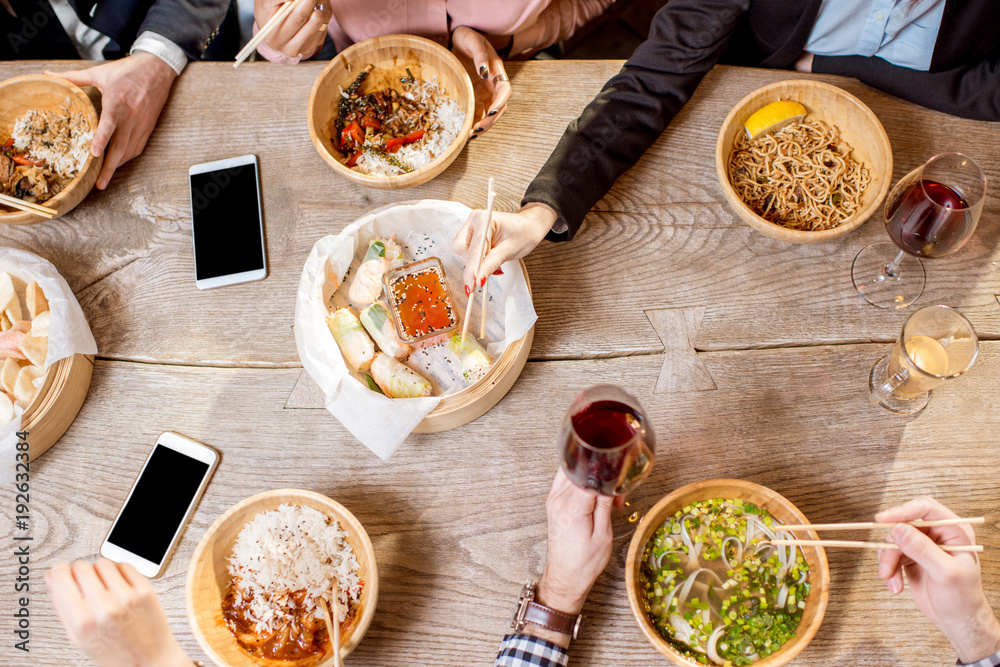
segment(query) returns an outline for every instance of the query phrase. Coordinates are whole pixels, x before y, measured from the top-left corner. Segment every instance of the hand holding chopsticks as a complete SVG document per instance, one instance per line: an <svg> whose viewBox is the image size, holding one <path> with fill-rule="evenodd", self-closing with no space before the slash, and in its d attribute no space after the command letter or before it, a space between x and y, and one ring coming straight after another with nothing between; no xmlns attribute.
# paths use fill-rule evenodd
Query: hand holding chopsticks
<svg viewBox="0 0 1000 667"><path fill-rule="evenodd" d="M476 256L475 262L476 270L474 275L478 275L488 250L491 233L492 218L495 198L494 179L490 178L488 182L488 195L485 225L479 251ZM464 318L460 345L464 345L469 325L469 319L475 297L470 292ZM486 297L488 293L484 292L482 328L484 332L481 337L485 336L485 321Z"/></svg>
<svg viewBox="0 0 1000 667"><path fill-rule="evenodd" d="M300 55L308 58L320 49L326 37L327 28L332 12L328 3L316 4L312 1L302 0L291 0L278 6L275 2L276 11L238 54L234 63L234 69L245 61L262 42L270 36L275 35L268 45L288 56ZM269 3L264 2L263 5L266 12Z"/></svg>
<svg viewBox="0 0 1000 667"><path fill-rule="evenodd" d="M793 524L783 525L777 528L781 531L807 530L824 531L863 530L882 528L890 529L899 523L904 523L917 528L967 525L985 523L985 517L975 517L971 518L956 518L929 520L916 520L905 522L868 522L813 524ZM773 545L817 546L828 547L859 548L898 549L896 544L889 542L878 542L839 540L784 539L768 540ZM983 552L983 545L938 545L944 552Z"/></svg>

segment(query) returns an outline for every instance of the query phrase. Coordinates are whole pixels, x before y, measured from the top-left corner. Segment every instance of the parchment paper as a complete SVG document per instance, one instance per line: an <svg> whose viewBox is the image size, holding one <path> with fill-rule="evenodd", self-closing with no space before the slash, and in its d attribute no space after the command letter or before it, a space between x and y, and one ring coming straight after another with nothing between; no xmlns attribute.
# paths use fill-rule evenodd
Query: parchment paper
<svg viewBox="0 0 1000 667"><path fill-rule="evenodd" d="M405 363L432 382L434 396L422 398L391 399L369 389L363 378L348 367L326 323L327 313L349 304L356 313L368 304L352 304L347 297L348 287L373 237L394 238L402 247L406 263L436 256L442 261L455 307L462 319L467 302L462 281L464 262L450 250L452 241L471 211L467 206L453 202L426 200L391 205L370 212L337 234L321 238L315 245L303 269L297 294L294 331L302 366L325 392L327 409L364 444L385 461L424 418L439 404L442 395L457 392L469 385L461 378L461 364L445 343L414 351ZM510 343L519 339L530 330L537 318L519 261L505 262L502 275L491 278L485 347L495 362ZM481 294L472 308L469 332L479 336Z"/></svg>
<svg viewBox="0 0 1000 667"><path fill-rule="evenodd" d="M97 346L83 312L74 294L64 279L50 262L32 253L16 249L0 247L0 270L9 273L14 280L16 290L21 297L23 313L27 316L27 308L23 298L25 285L32 280L37 281L49 303L50 318L48 345L45 363L45 371L61 359L77 354L97 354ZM0 485L14 481L14 474L17 434L21 427L21 415L28 406L15 403L15 416L13 420L0 428ZM43 377L35 381L39 387L45 381ZM29 432L28 439L30 444L31 437Z"/></svg>

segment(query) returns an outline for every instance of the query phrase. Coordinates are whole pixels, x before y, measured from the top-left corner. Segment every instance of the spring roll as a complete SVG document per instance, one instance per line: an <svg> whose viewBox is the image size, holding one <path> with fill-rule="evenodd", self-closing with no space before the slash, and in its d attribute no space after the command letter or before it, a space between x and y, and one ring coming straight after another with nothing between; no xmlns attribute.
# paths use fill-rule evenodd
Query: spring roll
<svg viewBox="0 0 1000 667"><path fill-rule="evenodd" d="M378 301L361 311L359 316L361 322L381 351L399 360L404 359L410 353L411 347L401 342L398 337L387 307L383 302Z"/></svg>
<svg viewBox="0 0 1000 667"><path fill-rule="evenodd" d="M349 308L342 308L327 315L327 324L345 359L349 365L360 372L364 372L371 366L375 353L374 344L365 331L359 320Z"/></svg>
<svg viewBox="0 0 1000 667"><path fill-rule="evenodd" d="M470 334L466 335L464 345L461 343L462 337L459 333L451 337L450 345L451 349L459 358L462 365L464 379L471 384L485 376L491 367L492 358L486 353L475 337Z"/></svg>
<svg viewBox="0 0 1000 667"><path fill-rule="evenodd" d="M391 239L375 238L369 244L368 250L353 279L349 289L348 296L353 303L367 305L372 303L378 299L383 289L382 278L386 271L390 270L398 260L402 258L401 248Z"/></svg>
<svg viewBox="0 0 1000 667"><path fill-rule="evenodd" d="M371 373L374 379L385 395L394 398L412 398L430 396L432 389L430 382L414 371L400 362L379 351L371 365Z"/></svg>

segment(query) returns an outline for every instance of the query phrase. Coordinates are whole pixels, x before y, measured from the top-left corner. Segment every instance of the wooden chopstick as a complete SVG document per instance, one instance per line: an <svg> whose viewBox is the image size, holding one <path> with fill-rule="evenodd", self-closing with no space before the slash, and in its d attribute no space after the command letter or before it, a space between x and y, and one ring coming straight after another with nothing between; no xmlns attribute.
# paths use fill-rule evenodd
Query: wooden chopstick
<svg viewBox="0 0 1000 667"><path fill-rule="evenodd" d="M488 275L483 290L483 300L481 312L481 316L480 339L485 341L486 335L487 313L488 294L489 290L490 278Z"/></svg>
<svg viewBox="0 0 1000 667"><path fill-rule="evenodd" d="M897 544L886 542L873 542L838 540L795 540L773 539L765 542L776 546L788 545L801 546L814 546L871 549L880 549L895 550L899 548ZM944 552L983 552L983 545L938 545Z"/></svg>
<svg viewBox="0 0 1000 667"><path fill-rule="evenodd" d="M491 177L488 182L488 197L486 213L486 226L483 232L483 237L477 257L475 275L478 275L485 257L488 240L490 235L495 196L494 187L494 179ZM474 295L470 293L464 319L460 346L464 346L464 342L467 334L472 306L475 300ZM476 289L475 284L472 289Z"/></svg>
<svg viewBox="0 0 1000 667"><path fill-rule="evenodd" d="M0 203L27 212L49 219L53 219L58 213L56 209L25 201L18 198L0 194Z"/></svg>
<svg viewBox="0 0 1000 667"><path fill-rule="evenodd" d="M259 29L258 33L251 38L246 45L237 55L233 67L237 68L252 54L259 44L271 34L286 17L290 14L294 7L300 0L291 0L281 6L275 14Z"/></svg>
<svg viewBox="0 0 1000 667"><path fill-rule="evenodd" d="M336 589L336 584L333 599L337 621L332 620L330 610L325 599L321 597L318 600L324 619L331 642L334 661L334 667L342 667L343 663L340 653L339 610L339 593Z"/></svg>
<svg viewBox="0 0 1000 667"><path fill-rule="evenodd" d="M793 524L774 526L777 530L795 530L800 529L823 530L857 530L891 528L897 523L858 522L852 523L804 524ZM972 524L985 524L985 517L974 517L970 518L963 518L936 520L917 520L903 523L917 527L931 527Z"/></svg>

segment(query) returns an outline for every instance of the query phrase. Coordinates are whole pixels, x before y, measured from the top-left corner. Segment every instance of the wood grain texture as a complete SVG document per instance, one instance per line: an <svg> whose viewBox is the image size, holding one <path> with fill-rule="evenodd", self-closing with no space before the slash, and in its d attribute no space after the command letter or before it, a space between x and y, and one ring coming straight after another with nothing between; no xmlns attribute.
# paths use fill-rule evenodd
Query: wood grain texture
<svg viewBox="0 0 1000 667"><path fill-rule="evenodd" d="M715 384L694 348L693 343L701 326L705 311L705 306L675 309L647 310L646 315L664 346L663 363L654 391L656 393L668 393L680 391L694 391L716 389Z"/></svg>
<svg viewBox="0 0 1000 667"><path fill-rule="evenodd" d="M124 166L106 191L95 191L69 215L28 229L0 229L0 242L34 251L58 265L82 301L103 357L118 359L225 366L289 367L298 365L291 328L295 292L301 268L314 242L381 204L419 198L441 198L482 207L483 184L490 175L498 180L498 210L513 210L563 131L621 65L620 61L511 63L514 97L501 123L468 146L440 177L404 192L378 191L347 182L333 173L312 147L306 123L307 97L323 63L293 67L254 62L235 71L226 63L193 63L178 82L143 155ZM757 87L789 77L787 72L717 67L662 136L596 207L578 238L568 244L543 244L527 258L539 319L532 359L563 359L656 353L662 348L642 309L706 306L706 316L695 346L699 351L893 339L903 317L865 305L855 293L848 274L851 260L864 245L887 239L882 225L875 219L842 239L802 248L769 239L745 226L726 205L715 175L714 154L718 128L734 104ZM248 153L260 158L270 276L265 281L206 293L194 288L186 171L192 164ZM958 119L911 105L844 77L814 76L855 94L881 119L893 147L896 179L937 152L957 149L975 157L992 183L1000 182L1000 155L983 148L996 140L993 124ZM984 339L1000 337L998 248L1000 204L990 191L979 228L965 248L946 258L926 262L929 286L918 304L947 303L966 311ZM74 66L79 63L2 63L0 77ZM206 317L227 327L205 326L191 336L190 320Z"/></svg>
<svg viewBox="0 0 1000 667"><path fill-rule="evenodd" d="M54 561L96 557L99 545L159 431L173 429L221 449L222 462L161 580L155 583L176 634L192 657L204 659L187 626L183 584L194 547L210 524L233 504L260 491L291 486L324 493L348 508L366 528L374 545L380 576L379 604L371 626L349 662L360 665L489 665L492 661L523 580L538 573L544 558L544 499L557 463L554 440L562 414L580 388L599 381L620 383L637 393L659 435L656 466L644 486L651 502L686 483L714 477L744 478L778 490L814 522L869 519L878 511L927 492L965 516L988 516L976 533L987 550L981 561L989 600L1000 609L1000 533L993 483L970 483L970 469L983 481L1000 477L995 449L1000 420L1000 343L986 341L976 366L964 377L934 392L930 406L917 417L899 418L869 405L865 386L869 366L890 348L884 344L702 353L718 390L654 395L662 359L655 355L593 360L528 363L518 382L492 412L448 434L414 435L384 464L356 441L326 411L282 408L300 373L298 369L213 369L97 360L89 399L63 440L32 465L33 561L32 654L20 657L3 648L4 664L14 667L87 664L69 643L53 614L40 575ZM952 659L951 649L905 595L891 596L875 575L875 555L830 551L832 595L823 625L796 665L940 665ZM624 590L624 544L616 544L611 566L599 580L587 603L588 630L573 648L573 665L663 665L631 617ZM15 564L0 558L0 581L13 581ZM0 590L0 605L12 610L15 594L10 586ZM0 525L0 539L10 544L12 525ZM0 503L12 508L13 496L3 488Z"/></svg>

